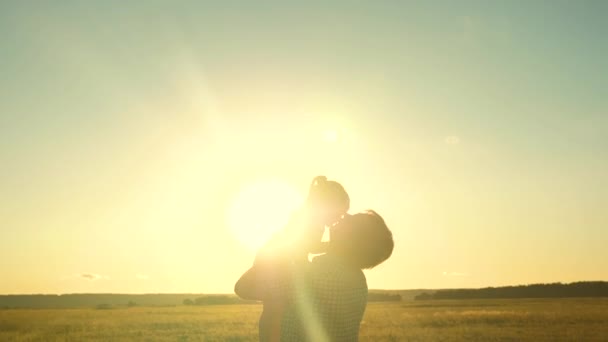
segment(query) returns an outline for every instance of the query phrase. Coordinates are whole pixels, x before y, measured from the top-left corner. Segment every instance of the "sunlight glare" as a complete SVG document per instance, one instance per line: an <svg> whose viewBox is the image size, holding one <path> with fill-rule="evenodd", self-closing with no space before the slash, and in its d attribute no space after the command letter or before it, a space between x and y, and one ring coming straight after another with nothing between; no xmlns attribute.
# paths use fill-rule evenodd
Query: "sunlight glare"
<svg viewBox="0 0 608 342"><path fill-rule="evenodd" d="M327 130L323 132L323 137L324 141L331 143L334 143L338 141L339 136L337 131L332 129L333 130Z"/></svg>
<svg viewBox="0 0 608 342"><path fill-rule="evenodd" d="M292 212L298 208L303 203L303 195L287 183L277 180L268 180L252 183L242 189L235 197L227 213L227 220L228 226L236 239L248 248L254 250L258 248L271 237L273 233L281 229L287 223Z"/></svg>

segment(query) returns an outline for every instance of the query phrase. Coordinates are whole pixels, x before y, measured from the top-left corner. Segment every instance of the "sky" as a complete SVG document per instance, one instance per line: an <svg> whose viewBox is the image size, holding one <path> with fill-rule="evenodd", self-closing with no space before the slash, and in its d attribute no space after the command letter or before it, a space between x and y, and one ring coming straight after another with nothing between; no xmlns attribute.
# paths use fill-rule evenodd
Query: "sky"
<svg viewBox="0 0 608 342"><path fill-rule="evenodd" d="M352 212L370 208L382 215L394 234L395 250L390 260L366 273L369 288L398 289L476 287L608 279L608 42L607 1L418 1L255 1L125 1L93 2L60 1L44 2L2 1L0 9L0 293L62 293L89 292L144 293L230 293L237 278L251 265L255 251L252 239L266 236L266 222L275 229L305 193L312 178L320 174L341 182L350 194Z"/></svg>

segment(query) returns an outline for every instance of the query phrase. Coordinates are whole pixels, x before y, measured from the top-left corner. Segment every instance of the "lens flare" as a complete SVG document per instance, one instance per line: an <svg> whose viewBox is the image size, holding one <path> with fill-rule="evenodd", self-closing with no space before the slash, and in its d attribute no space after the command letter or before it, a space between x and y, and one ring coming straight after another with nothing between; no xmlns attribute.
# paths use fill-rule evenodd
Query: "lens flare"
<svg viewBox="0 0 608 342"><path fill-rule="evenodd" d="M257 249L275 233L286 225L292 212L297 209L303 202L303 196L293 187L287 183L279 180L267 180L252 183L244 187L235 197L227 213L227 224L237 240L250 249Z"/></svg>

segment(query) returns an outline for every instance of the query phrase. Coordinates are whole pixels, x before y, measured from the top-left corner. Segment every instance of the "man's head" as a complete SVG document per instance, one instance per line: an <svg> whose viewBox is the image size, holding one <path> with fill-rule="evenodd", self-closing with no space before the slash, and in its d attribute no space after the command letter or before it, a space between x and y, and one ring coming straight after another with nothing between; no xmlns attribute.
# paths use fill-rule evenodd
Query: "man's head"
<svg viewBox="0 0 608 342"><path fill-rule="evenodd" d="M362 269L369 269L374 267L385 261L391 256L394 246L393 236L382 217L372 210L367 211L353 215L346 215L336 224L330 228L330 241L328 253L337 254L355 266Z"/></svg>

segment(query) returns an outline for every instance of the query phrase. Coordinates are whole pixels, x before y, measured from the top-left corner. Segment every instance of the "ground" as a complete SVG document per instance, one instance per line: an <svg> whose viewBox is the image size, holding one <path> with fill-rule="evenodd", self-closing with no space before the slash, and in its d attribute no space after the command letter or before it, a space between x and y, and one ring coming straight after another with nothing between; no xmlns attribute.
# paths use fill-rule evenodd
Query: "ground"
<svg viewBox="0 0 608 342"><path fill-rule="evenodd" d="M581 299L470 300L432 301L409 301L389 303L369 303L360 332L362 341L581 341L608 341L608 299ZM258 304L214 306L136 307L124 307L109 309L86 308L78 309L0 309L0 341L257 341L257 321L261 308Z"/></svg>

